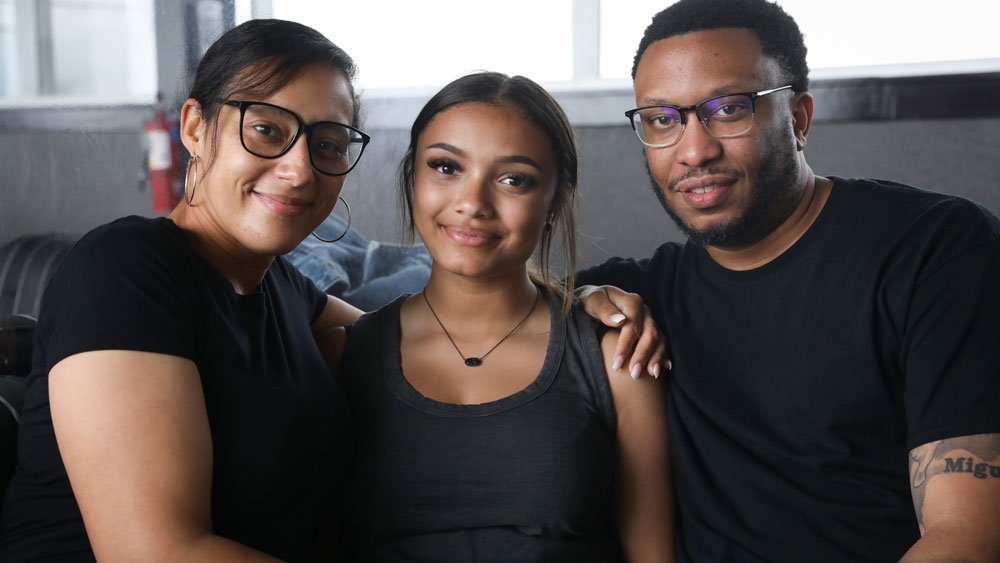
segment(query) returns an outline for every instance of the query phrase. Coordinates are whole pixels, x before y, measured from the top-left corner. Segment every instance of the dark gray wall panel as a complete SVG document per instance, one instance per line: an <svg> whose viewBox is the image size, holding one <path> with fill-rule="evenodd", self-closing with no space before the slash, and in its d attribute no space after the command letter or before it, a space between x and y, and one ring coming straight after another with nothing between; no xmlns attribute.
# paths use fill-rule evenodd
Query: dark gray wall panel
<svg viewBox="0 0 1000 563"><path fill-rule="evenodd" d="M0 132L0 168L3 172L3 183L0 187L0 244L24 234L51 232L81 233L110 220L128 214L150 215L153 211L149 188L139 189L138 174L144 164L141 137L138 133L110 132Z"/></svg>
<svg viewBox="0 0 1000 563"><path fill-rule="evenodd" d="M866 176L898 181L937 191L960 195L979 202L1000 214L1000 119L949 119L850 123L824 123L815 125L809 137L805 154L816 173L846 176Z"/></svg>

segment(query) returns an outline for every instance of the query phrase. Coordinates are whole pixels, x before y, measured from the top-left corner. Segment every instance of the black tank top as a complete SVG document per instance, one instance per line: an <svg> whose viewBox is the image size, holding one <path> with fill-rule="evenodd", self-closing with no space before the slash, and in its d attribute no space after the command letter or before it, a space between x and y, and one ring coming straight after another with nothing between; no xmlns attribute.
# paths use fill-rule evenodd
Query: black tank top
<svg viewBox="0 0 1000 563"><path fill-rule="evenodd" d="M399 347L399 311L405 295L380 310L363 316L351 330L341 370L342 383L355 414L358 436L355 468L349 482L348 537L356 561L432 561L436 562L539 561L607 562L620 560L614 528L615 413L600 348L590 318L575 308L566 320L559 315L559 304L549 297L551 331L543 367L533 382L517 393L485 404L463 405L440 402L423 396L402 377Z"/></svg>

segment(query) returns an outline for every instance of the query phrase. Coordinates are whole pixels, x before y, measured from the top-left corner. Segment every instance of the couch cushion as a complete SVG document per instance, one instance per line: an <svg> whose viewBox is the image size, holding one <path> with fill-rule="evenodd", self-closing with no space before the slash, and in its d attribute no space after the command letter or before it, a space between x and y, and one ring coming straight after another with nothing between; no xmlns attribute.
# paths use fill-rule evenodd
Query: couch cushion
<svg viewBox="0 0 1000 563"><path fill-rule="evenodd" d="M53 234L31 235L18 238L0 247L0 317L21 314L37 318L42 296L45 286L62 259L79 237L74 235Z"/></svg>

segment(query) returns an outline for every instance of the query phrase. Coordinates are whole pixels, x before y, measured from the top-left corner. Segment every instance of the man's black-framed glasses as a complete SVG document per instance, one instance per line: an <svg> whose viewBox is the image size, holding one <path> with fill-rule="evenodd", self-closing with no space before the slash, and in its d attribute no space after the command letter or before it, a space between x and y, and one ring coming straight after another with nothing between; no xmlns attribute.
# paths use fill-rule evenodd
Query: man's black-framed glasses
<svg viewBox="0 0 1000 563"><path fill-rule="evenodd" d="M665 105L640 107L624 112L641 143L649 147L660 148L672 146L679 141L687 123L686 113L692 110L710 135L717 138L727 138L739 136L749 131L754 123L755 100L759 97L792 88L791 84L780 87L756 92L736 93L723 95L711 98L694 105L684 107Z"/></svg>
<svg viewBox="0 0 1000 563"><path fill-rule="evenodd" d="M356 165L370 140L370 136L352 126L330 121L320 121L308 125L294 112L271 103L231 100L224 100L224 104L240 109L240 139L245 150L258 157L271 159L280 157L288 152L304 132L311 164L319 172L326 175L337 176L347 174Z"/></svg>

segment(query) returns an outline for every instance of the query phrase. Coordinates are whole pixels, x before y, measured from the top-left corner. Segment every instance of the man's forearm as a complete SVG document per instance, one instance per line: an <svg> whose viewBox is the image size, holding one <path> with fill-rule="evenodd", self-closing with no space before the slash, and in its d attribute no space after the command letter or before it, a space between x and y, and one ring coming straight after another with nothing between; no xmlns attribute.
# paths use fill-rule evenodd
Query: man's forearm
<svg viewBox="0 0 1000 563"><path fill-rule="evenodd" d="M973 529L956 524L948 526L936 526L928 529L918 541L904 555L899 563L971 563L1000 561L1000 548L997 544L996 531Z"/></svg>

